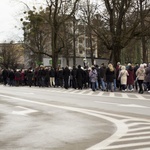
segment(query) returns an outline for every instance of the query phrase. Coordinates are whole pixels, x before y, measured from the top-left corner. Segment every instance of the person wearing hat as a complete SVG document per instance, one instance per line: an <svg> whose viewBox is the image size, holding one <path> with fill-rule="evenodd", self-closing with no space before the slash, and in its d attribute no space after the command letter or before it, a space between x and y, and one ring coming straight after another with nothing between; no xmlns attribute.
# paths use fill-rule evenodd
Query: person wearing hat
<svg viewBox="0 0 150 150"><path fill-rule="evenodd" d="M120 84L122 92L123 91L127 91L127 78L129 75L128 71L126 70L126 66L122 65L124 66L121 66L121 72L120 70L118 78L120 79Z"/></svg>
<svg viewBox="0 0 150 150"><path fill-rule="evenodd" d="M78 89L82 90L81 89L83 88L83 84L84 72L81 68L81 65L78 65L78 68L76 73L77 85Z"/></svg>

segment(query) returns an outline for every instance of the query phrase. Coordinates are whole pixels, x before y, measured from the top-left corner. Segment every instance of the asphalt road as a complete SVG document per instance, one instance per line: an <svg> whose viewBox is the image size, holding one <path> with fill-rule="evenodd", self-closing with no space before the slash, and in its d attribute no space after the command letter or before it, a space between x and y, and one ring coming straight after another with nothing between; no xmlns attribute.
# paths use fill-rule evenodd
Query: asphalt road
<svg viewBox="0 0 150 150"><path fill-rule="evenodd" d="M0 85L0 150L107 150L149 150L150 148L150 94L148 93L141 95L137 93L124 93L114 92L114 93L98 91L94 92L90 89L84 90L80 90L55 88L23 87L12 87Z"/></svg>

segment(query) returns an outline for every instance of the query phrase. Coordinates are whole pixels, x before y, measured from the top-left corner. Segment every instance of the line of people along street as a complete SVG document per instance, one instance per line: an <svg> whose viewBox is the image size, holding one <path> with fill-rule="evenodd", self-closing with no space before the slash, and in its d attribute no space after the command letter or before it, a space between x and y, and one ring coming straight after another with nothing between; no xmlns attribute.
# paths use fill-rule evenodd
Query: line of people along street
<svg viewBox="0 0 150 150"><path fill-rule="evenodd" d="M17 70L9 69L5 69L5 68L0 70L0 80L1 84L5 85L14 86L27 86L31 87L32 86L47 87L64 88L66 89L71 88L78 89L80 90L89 88L94 91L99 90L108 92L108 91L112 92L119 91L125 92L128 91L133 92L131 91L136 91L142 95L145 91L146 92L150 93L150 63L148 64L144 63L139 65L140 64L136 64L134 65L130 63L126 64L128 65L123 65L118 62L115 68L112 63L105 64L103 63L99 65L88 67L87 66L83 67L80 65L76 66L78 67L73 66L72 68L67 66L65 67L56 67L58 68L40 66L34 69L33 68L25 69L15 69Z"/></svg>

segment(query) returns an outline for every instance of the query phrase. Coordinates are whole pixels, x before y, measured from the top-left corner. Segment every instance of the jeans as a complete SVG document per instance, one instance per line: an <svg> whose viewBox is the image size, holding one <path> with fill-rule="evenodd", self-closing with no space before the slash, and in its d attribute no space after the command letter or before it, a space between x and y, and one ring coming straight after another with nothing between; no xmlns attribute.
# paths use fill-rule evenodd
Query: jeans
<svg viewBox="0 0 150 150"><path fill-rule="evenodd" d="M101 82L102 90L106 90L106 88L105 83L103 78L101 78Z"/></svg>
<svg viewBox="0 0 150 150"><path fill-rule="evenodd" d="M107 92L109 90L113 91L113 82L107 82Z"/></svg>
<svg viewBox="0 0 150 150"><path fill-rule="evenodd" d="M114 91L116 91L116 80L115 78L113 83L114 87Z"/></svg>
<svg viewBox="0 0 150 150"><path fill-rule="evenodd" d="M95 83L95 84L97 91L99 89L99 85L97 80Z"/></svg>
<svg viewBox="0 0 150 150"><path fill-rule="evenodd" d="M92 86L92 90L95 91L96 87L96 82L91 82Z"/></svg>

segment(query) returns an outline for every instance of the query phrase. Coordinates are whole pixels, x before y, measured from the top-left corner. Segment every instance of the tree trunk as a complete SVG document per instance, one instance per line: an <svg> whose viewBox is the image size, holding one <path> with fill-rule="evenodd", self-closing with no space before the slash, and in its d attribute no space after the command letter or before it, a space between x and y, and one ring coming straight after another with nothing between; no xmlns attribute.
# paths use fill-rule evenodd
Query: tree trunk
<svg viewBox="0 0 150 150"><path fill-rule="evenodd" d="M55 69L58 65L58 58L57 45L57 34L55 30L54 29L53 27L52 34L52 65Z"/></svg>
<svg viewBox="0 0 150 150"><path fill-rule="evenodd" d="M143 35L141 40L142 44L142 48L143 56L143 61L144 63L148 63L147 56L146 42L145 37Z"/></svg>
<svg viewBox="0 0 150 150"><path fill-rule="evenodd" d="M91 60L93 66L94 64L94 59L93 52L95 51L93 51L92 38L91 29L88 30L90 30L89 33L90 43L91 55Z"/></svg>
<svg viewBox="0 0 150 150"><path fill-rule="evenodd" d="M76 19L74 14L73 16L73 66L76 66L76 31L75 26L76 20L74 19Z"/></svg>
<svg viewBox="0 0 150 150"><path fill-rule="evenodd" d="M142 35L141 40L142 46L143 58L143 62L148 63L148 59L147 54L146 44L145 35L143 35L145 28L144 20L145 22L144 18L143 13L143 0L140 0L140 12L141 26L141 31Z"/></svg>
<svg viewBox="0 0 150 150"><path fill-rule="evenodd" d="M118 45L114 45L113 47L112 54L112 58L111 62L115 67L116 65L118 64L116 63L121 61L121 50Z"/></svg>

